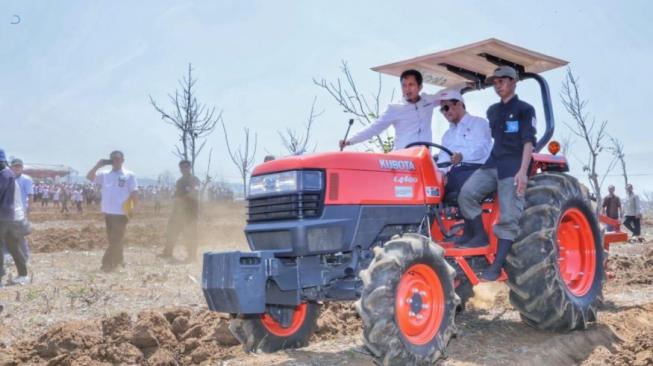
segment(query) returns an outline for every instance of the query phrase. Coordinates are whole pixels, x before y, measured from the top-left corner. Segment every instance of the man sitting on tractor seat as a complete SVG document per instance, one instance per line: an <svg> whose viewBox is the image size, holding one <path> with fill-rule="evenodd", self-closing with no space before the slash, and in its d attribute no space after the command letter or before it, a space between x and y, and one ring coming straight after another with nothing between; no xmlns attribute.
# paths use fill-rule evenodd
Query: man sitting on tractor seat
<svg viewBox="0 0 653 366"><path fill-rule="evenodd" d="M455 202L460 190L469 177L486 162L491 151L493 143L488 121L483 118L470 115L466 110L466 106L459 88L449 88L436 94L437 100L441 106L440 111L450 124L449 128L442 137L442 145L455 153L451 156L441 150L437 158L439 169L446 174L445 201ZM461 237L457 237L452 241L459 242ZM442 167L443 163L450 163L450 166ZM472 230L465 226L465 231Z"/></svg>
<svg viewBox="0 0 653 366"><path fill-rule="evenodd" d="M406 70L401 74L400 79L404 101L400 104L390 104L375 122L345 141L340 140L340 147L351 145L366 141L378 135L385 130L392 124L395 130L395 137L394 150L403 149L408 144L421 141L432 142L432 135L431 124L433 109L438 106L433 95L421 94L423 78L421 73L416 70Z"/></svg>
<svg viewBox="0 0 653 366"><path fill-rule="evenodd" d="M482 280L493 281L498 278L509 251L519 231L519 221L523 210L528 177L528 168L531 160L535 138L535 110L531 105L520 100L515 93L518 76L516 70L508 66L501 66L495 70L490 79L501 101L491 106L487 111L487 115L494 140L494 145L490 156L483 166L472 175L463 186L458 197L459 207L472 230L467 235L462 247L480 247L488 245L488 237L484 229L481 216L482 212L480 202L486 195L498 189L498 197L500 212L499 222L494 226L494 232L498 240L498 247L495 260L481 275Z"/></svg>

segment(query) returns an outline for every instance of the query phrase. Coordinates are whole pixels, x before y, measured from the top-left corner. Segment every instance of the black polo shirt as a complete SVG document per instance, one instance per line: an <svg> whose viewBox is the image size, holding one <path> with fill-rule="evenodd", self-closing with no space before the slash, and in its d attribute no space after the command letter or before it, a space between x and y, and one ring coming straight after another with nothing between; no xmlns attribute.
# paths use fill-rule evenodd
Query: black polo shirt
<svg viewBox="0 0 653 366"><path fill-rule="evenodd" d="M497 168L498 178L501 179L515 176L521 165L524 144L531 142L535 145L536 124L535 109L529 104L522 101L516 95L506 103L500 102L488 107L487 116L494 141L493 148L489 158L484 165L485 168Z"/></svg>

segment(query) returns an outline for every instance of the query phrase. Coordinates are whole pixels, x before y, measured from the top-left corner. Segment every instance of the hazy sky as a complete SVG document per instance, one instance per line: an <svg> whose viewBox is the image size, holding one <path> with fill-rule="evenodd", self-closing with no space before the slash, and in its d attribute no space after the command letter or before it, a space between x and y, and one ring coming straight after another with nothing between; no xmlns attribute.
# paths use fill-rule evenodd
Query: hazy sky
<svg viewBox="0 0 653 366"><path fill-rule="evenodd" d="M312 84L312 77L337 78L341 59L348 61L361 90L373 92L377 76L371 67L494 37L570 61L573 71L580 77L582 95L589 100L589 112L599 120L607 119L609 132L626 143L628 168L639 190L653 190L653 130L646 106L652 104L648 73L653 61L653 3L649 1L392 1L29 1L3 1L0 13L0 104L2 133L0 143L9 155L21 156L27 163L67 164L83 173L113 148L125 151L128 167L141 176L154 177L165 170L176 170L176 159L171 152L176 141L175 130L164 122L148 103L148 94L167 107L167 93L172 92L191 61L194 65L199 99L224 111L224 120L234 140L240 140L243 125L258 133L260 161L267 152L279 154L283 151L276 130L302 126L314 97L325 112L316 122L313 139L318 151L334 150L345 129L347 117L326 93ZM206 144L214 150L212 174L236 181L239 176L227 157L223 134L218 129ZM559 95L564 68L545 73L553 94L558 138L567 133L561 122L570 120L561 105ZM485 108L497 98L489 90L467 99L470 112L484 116ZM540 98L533 87L525 84L517 92L538 107ZM383 77L386 103L393 88L399 92L397 78ZM446 127L445 120L436 112L433 122L436 142ZM622 193L622 181L617 170L605 183L614 183ZM585 157L582 141L577 141L572 149L574 156ZM581 163L570 157L574 172L580 174ZM203 172L206 162L202 158L197 169ZM15 14L22 20L14 26ZM427 86L426 91L435 92L437 88Z"/></svg>

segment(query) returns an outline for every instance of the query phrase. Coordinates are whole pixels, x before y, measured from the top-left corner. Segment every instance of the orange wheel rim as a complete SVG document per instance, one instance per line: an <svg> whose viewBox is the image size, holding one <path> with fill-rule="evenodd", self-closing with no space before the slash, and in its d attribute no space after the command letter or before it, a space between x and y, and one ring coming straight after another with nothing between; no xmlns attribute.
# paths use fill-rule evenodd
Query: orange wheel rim
<svg viewBox="0 0 653 366"><path fill-rule="evenodd" d="M401 332L408 341L416 345L422 345L431 341L437 333L444 317L446 303L441 281L436 273L430 266L423 264L414 264L402 275L397 288L395 305L396 319Z"/></svg>
<svg viewBox="0 0 653 366"><path fill-rule="evenodd" d="M558 259L560 275L568 290L574 295L579 297L587 294L591 288L596 274L596 252L595 241L592 229L588 221L583 212L576 208L570 208L563 213L558 228L558 232L559 254Z"/></svg>
<svg viewBox="0 0 653 366"><path fill-rule="evenodd" d="M306 303L302 303L295 308L293 314L291 323L288 327L284 327L272 317L268 313L261 314L261 322L266 329L271 333L277 336L282 337L286 337L291 335L298 331L302 325L306 317L308 307Z"/></svg>

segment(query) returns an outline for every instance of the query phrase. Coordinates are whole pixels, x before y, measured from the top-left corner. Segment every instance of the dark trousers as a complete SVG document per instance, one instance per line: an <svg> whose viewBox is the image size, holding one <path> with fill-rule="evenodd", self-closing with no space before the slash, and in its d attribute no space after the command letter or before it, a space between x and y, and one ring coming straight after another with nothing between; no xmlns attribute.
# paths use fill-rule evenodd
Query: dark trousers
<svg viewBox="0 0 653 366"><path fill-rule="evenodd" d="M18 276L27 276L27 268L25 256L21 247L22 242L24 239L24 235L20 233L20 228L17 222L4 221L0 221L0 246L4 246L12 256L18 272ZM4 258L0 262L0 278L5 275L4 264Z"/></svg>
<svg viewBox="0 0 653 366"><path fill-rule="evenodd" d="M30 254L27 238L23 236L22 242L20 246L26 262L29 260ZM0 246L2 255L10 254L10 253L7 247L2 245L2 240L0 240Z"/></svg>
<svg viewBox="0 0 653 366"><path fill-rule="evenodd" d="M102 259L102 268L111 269L124 264L123 253L123 242L126 226L128 219L126 215L121 215L105 214L105 220L107 233L108 237L109 245Z"/></svg>
<svg viewBox="0 0 653 366"><path fill-rule="evenodd" d="M180 209L174 208L168 223L166 237L166 246L164 250L164 254L169 255L173 254L174 247L180 235L183 233L189 259L196 257L197 247L197 229L198 219L197 214L191 213L187 213Z"/></svg>
<svg viewBox="0 0 653 366"><path fill-rule="evenodd" d="M447 182L445 188L445 195L452 195L456 198L460 190L469 177L478 169L483 165L481 164L466 164L452 167L447 174Z"/></svg>
<svg viewBox="0 0 653 366"><path fill-rule="evenodd" d="M641 234L641 230L640 219L635 216L625 216L624 226L630 230L634 236L640 236Z"/></svg>

